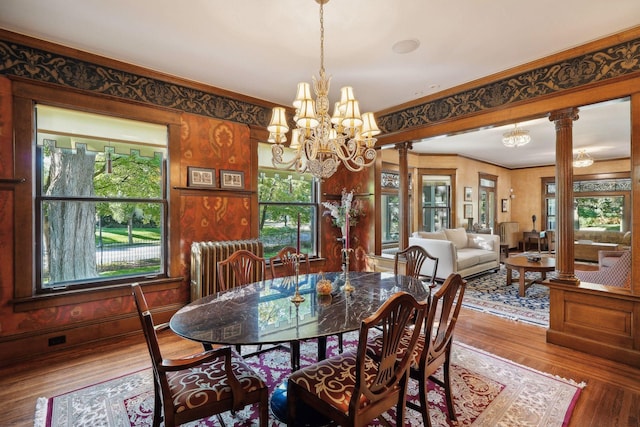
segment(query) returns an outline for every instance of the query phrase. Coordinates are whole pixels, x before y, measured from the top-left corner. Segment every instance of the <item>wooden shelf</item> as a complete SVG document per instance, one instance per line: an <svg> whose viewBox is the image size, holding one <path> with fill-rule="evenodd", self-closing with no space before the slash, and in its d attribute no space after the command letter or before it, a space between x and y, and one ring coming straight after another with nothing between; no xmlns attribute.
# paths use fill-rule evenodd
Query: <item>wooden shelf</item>
<svg viewBox="0 0 640 427"><path fill-rule="evenodd" d="M245 190L221 188L194 187L181 187L177 186L172 188L180 191L201 193L203 192L208 193L221 194L223 193L228 196L238 196L251 195L256 193L250 190Z"/></svg>

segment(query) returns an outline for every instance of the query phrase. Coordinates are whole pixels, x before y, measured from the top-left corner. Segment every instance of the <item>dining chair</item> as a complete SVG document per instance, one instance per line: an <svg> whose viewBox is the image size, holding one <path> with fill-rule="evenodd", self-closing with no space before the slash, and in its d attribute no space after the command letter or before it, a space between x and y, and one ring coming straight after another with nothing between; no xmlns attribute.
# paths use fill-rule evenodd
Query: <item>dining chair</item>
<svg viewBox="0 0 640 427"><path fill-rule="evenodd" d="M264 280L265 274L266 262L264 258L259 256L248 250L241 249L236 251L224 260L217 262L218 287L220 291L228 290L230 287L242 285Z"/></svg>
<svg viewBox="0 0 640 427"><path fill-rule="evenodd" d="M427 250L420 246L416 245L413 245L395 253L394 262L394 274L397 275L399 271L399 261L403 258L406 263L405 275L419 279L424 276L421 275L421 269L424 262L428 259L433 260L433 271L431 277L431 282L430 286L433 287L436 285L436 276L438 265L438 257L435 257L429 254Z"/></svg>
<svg viewBox="0 0 640 427"><path fill-rule="evenodd" d="M403 427L409 366L412 360L414 348L417 342L429 301L418 302L413 296L405 292L394 293L374 314L361 321L357 349L349 350L295 371L289 376L287 389L288 407L287 422L289 426L295 425L297 411L302 404L314 410L342 426L365 426L395 406L396 410L396 425ZM368 352L367 339L374 332L380 334L382 346L379 353ZM406 339L406 345L401 345L401 339L409 329L414 332ZM409 328L415 320L416 328Z"/></svg>
<svg viewBox="0 0 640 427"><path fill-rule="evenodd" d="M287 276L295 276L295 257L298 253L296 248L291 246L286 246L279 250L277 254L269 258L269 263L271 275L272 278ZM300 253L300 267L299 274L310 274L310 265L309 258L307 254ZM278 275L277 272L276 265L281 262L283 274Z"/></svg>
<svg viewBox="0 0 640 427"><path fill-rule="evenodd" d="M449 275L438 291L432 295L429 309L422 333L415 348L416 361L410 367L410 378L417 380L419 384L419 405L412 402L407 402L407 406L422 413L424 426L431 427L431 421L429 416L427 395L428 391L427 384L431 381L441 386L445 392L445 398L450 419L456 421L451 385L450 359L455 327L462 304L466 282L459 274L454 273ZM442 380L433 375L442 366Z"/></svg>
<svg viewBox="0 0 640 427"><path fill-rule="evenodd" d="M260 427L266 427L268 423L268 388L263 379L230 347L223 347L177 359L167 359L162 356L156 332L167 328L167 324L155 326L140 284L133 284L131 288L151 358L154 378L154 401L153 426L157 427L163 419L164 426L171 427L214 415L219 415L227 411L235 412L250 404L259 404Z"/></svg>

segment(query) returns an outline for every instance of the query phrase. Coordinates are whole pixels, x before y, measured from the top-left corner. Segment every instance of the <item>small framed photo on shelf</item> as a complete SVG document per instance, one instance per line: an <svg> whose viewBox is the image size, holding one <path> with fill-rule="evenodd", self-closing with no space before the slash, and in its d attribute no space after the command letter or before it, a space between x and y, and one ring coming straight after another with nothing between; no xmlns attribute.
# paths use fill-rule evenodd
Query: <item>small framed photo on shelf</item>
<svg viewBox="0 0 640 427"><path fill-rule="evenodd" d="M472 188L470 187L464 187L464 201L472 201Z"/></svg>
<svg viewBox="0 0 640 427"><path fill-rule="evenodd" d="M502 212L508 212L508 199L502 199Z"/></svg>
<svg viewBox="0 0 640 427"><path fill-rule="evenodd" d="M221 188L234 189L244 189L244 172L240 171L226 170L220 170L220 178Z"/></svg>
<svg viewBox="0 0 640 427"><path fill-rule="evenodd" d="M187 184L188 187L194 187L215 188L216 184L216 180L215 169L208 168L192 167L188 167L188 171Z"/></svg>
<svg viewBox="0 0 640 427"><path fill-rule="evenodd" d="M464 219L474 218L473 217L473 205L471 204L464 204Z"/></svg>

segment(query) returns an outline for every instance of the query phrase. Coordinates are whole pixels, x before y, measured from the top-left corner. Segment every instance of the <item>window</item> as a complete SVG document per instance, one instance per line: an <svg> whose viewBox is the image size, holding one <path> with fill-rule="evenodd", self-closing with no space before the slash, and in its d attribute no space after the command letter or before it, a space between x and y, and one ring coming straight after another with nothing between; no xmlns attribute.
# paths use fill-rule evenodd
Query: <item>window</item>
<svg viewBox="0 0 640 427"><path fill-rule="evenodd" d="M573 185L574 199L574 230L580 230L586 229L608 231L628 231L630 227L631 211L631 179L622 177L614 177L610 178L599 178L575 180ZM556 228L556 202L555 198L556 188L553 178L543 179L545 211L544 223L547 228L552 230Z"/></svg>
<svg viewBox="0 0 640 427"><path fill-rule="evenodd" d="M298 217L300 234L300 251L313 257L318 255L318 236L320 208L319 186L310 173L301 174L291 171L266 166L271 164L271 144L259 144L258 156L260 166L258 172L259 233L259 239L263 242L265 259L274 256L282 247L289 246L296 247L298 242Z"/></svg>
<svg viewBox="0 0 640 427"><path fill-rule="evenodd" d="M94 287L123 282L138 278L147 278L165 275L165 218L167 207L165 182L166 170L167 126L159 125L41 105L36 106L37 140L35 213L36 217L36 292L51 292L76 288Z"/></svg>
<svg viewBox="0 0 640 427"><path fill-rule="evenodd" d="M383 248L397 248L399 240L400 230L400 199L399 195L400 179L399 173L395 171L383 171L381 174L381 239ZM409 223L411 223L411 189L409 189L408 211ZM411 188L411 175L409 175L409 183Z"/></svg>
<svg viewBox="0 0 640 427"><path fill-rule="evenodd" d="M451 206L451 176L422 175L422 230L432 232L450 228Z"/></svg>

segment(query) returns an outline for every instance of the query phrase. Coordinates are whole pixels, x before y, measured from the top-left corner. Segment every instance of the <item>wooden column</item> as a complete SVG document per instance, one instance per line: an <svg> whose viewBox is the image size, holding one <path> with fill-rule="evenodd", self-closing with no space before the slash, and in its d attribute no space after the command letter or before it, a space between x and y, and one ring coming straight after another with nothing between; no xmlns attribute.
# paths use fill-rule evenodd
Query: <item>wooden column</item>
<svg viewBox="0 0 640 427"><path fill-rule="evenodd" d="M556 167L555 171L556 197L556 269L557 275L552 281L570 284L578 284L579 282L574 273L574 237L573 218L574 208L573 185L573 176L572 129L573 121L578 119L578 108L569 108L552 112L548 118L555 123L556 131Z"/></svg>
<svg viewBox="0 0 640 427"><path fill-rule="evenodd" d="M410 231L409 212L409 183L408 152L412 147L412 142L403 142L395 145L399 155L399 215L400 219L399 236L399 249L402 250L408 247L408 240Z"/></svg>

